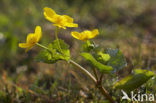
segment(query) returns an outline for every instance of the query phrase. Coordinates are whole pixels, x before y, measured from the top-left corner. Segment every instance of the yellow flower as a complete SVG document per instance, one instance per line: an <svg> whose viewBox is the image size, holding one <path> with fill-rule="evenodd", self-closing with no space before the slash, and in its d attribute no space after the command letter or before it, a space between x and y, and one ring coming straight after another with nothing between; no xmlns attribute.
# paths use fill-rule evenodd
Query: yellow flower
<svg viewBox="0 0 156 103"><path fill-rule="evenodd" d="M94 38L94 37L98 35L99 33L98 29L95 29L91 31L86 30L80 33L78 32L71 32L71 35L75 38L79 40L83 40L83 41Z"/></svg>
<svg viewBox="0 0 156 103"><path fill-rule="evenodd" d="M59 27L60 28L66 29L66 27L78 27L78 24L73 23L73 18L70 17L66 15L59 15L55 13L55 11L50 8L46 7L44 9L44 14L45 18L55 24L52 25Z"/></svg>
<svg viewBox="0 0 156 103"><path fill-rule="evenodd" d="M35 33L29 33L27 37L26 43L19 43L19 47L24 48L26 48L26 52L32 48L36 43L38 43L42 35L41 27L40 26L36 26L35 31Z"/></svg>

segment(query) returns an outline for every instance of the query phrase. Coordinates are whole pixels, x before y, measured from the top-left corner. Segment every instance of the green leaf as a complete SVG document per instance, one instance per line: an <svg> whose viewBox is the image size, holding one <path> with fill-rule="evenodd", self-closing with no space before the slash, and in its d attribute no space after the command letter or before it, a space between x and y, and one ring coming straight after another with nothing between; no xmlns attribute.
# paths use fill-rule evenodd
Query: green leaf
<svg viewBox="0 0 156 103"><path fill-rule="evenodd" d="M51 54L52 50L51 52L47 50L44 50L40 51L40 53L35 57L35 61L47 63L52 64L50 63L55 63L60 59L55 57L59 57L57 56L54 57L55 52L54 54L54 52L52 53Z"/></svg>
<svg viewBox="0 0 156 103"><path fill-rule="evenodd" d="M59 60L64 60L68 61L70 58L70 54L69 47L66 43L65 44L63 40L59 40L59 41L59 45L57 40L56 40L53 41L53 42L49 44L48 48L50 49L48 50L44 50L40 51L40 53L36 56L35 60L37 61L52 64L50 63L55 63Z"/></svg>
<svg viewBox="0 0 156 103"><path fill-rule="evenodd" d="M113 88L122 89L127 92L129 92L139 87L145 83L151 78L155 75L154 74L153 72L148 70L136 69L133 74L128 76L117 82L115 84L113 87Z"/></svg>
<svg viewBox="0 0 156 103"><path fill-rule="evenodd" d="M108 61L107 65L112 66L114 70L112 71L115 72L123 68L127 65L127 63L123 54L119 49L106 49L106 51L105 52L111 56L110 60Z"/></svg>
<svg viewBox="0 0 156 103"><path fill-rule="evenodd" d="M57 40L53 41L52 46L51 44L51 48L52 48L57 51L58 51L61 56L62 56L64 60L68 61L70 58L70 54L69 45L64 42L63 40L59 39L60 48L59 47ZM61 51L60 49L61 48Z"/></svg>
<svg viewBox="0 0 156 103"><path fill-rule="evenodd" d="M89 52L94 49L98 47L93 41L91 41L87 40L82 46L82 50L85 52Z"/></svg>
<svg viewBox="0 0 156 103"><path fill-rule="evenodd" d="M110 73L110 70L111 72L113 68L110 66L104 65L96 60L90 53L81 53L82 56L87 60L91 62L93 66L94 66L100 70L100 72L109 73Z"/></svg>
<svg viewBox="0 0 156 103"><path fill-rule="evenodd" d="M110 55L108 54L104 54L106 53L99 52L98 55L99 57L97 58L101 61L106 62L110 60Z"/></svg>

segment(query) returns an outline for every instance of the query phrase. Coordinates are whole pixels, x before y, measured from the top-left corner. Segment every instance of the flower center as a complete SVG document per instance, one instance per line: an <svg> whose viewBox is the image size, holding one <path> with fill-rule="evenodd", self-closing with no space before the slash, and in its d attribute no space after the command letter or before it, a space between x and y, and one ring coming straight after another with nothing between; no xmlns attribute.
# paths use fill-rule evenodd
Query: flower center
<svg viewBox="0 0 156 103"><path fill-rule="evenodd" d="M55 20L56 24L58 24L63 25L65 21L65 18L63 16L59 16L56 18L56 22Z"/></svg>
<svg viewBox="0 0 156 103"><path fill-rule="evenodd" d="M30 37L29 43L32 44L36 44L37 40L37 38L33 37L31 39Z"/></svg>

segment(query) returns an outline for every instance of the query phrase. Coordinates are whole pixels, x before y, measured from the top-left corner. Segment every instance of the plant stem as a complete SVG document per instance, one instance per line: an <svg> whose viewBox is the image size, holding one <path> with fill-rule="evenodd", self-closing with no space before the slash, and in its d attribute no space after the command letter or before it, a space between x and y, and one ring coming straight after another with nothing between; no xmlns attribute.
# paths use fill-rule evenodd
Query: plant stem
<svg viewBox="0 0 156 103"><path fill-rule="evenodd" d="M58 40L58 27L56 27L55 34L55 39Z"/></svg>
<svg viewBox="0 0 156 103"><path fill-rule="evenodd" d="M97 85L97 87L100 91L110 102L111 103L116 103L108 93L102 85L102 83L99 84L99 81L96 80L98 80L96 76L96 79L93 75L80 65L74 61L70 59L69 62L70 63L76 66L77 67L88 76L89 76L92 81ZM45 46L42 45L38 43L35 44L38 45L38 46L47 50L51 52L51 50ZM94 72L96 73L96 71ZM102 80L101 78L100 80ZM96 74L96 75L97 75L98 74Z"/></svg>
<svg viewBox="0 0 156 103"><path fill-rule="evenodd" d="M52 51L50 49L45 46L38 43L35 44L42 48L47 49L45 50Z"/></svg>
<svg viewBox="0 0 156 103"><path fill-rule="evenodd" d="M88 76L91 78L89 79L93 79L92 80L96 85L97 81L96 78L89 72L84 68L77 63L70 59L69 62L70 63L76 66L77 67Z"/></svg>
<svg viewBox="0 0 156 103"><path fill-rule="evenodd" d="M76 66L77 67L88 76L89 76L92 81L97 85L97 87L100 91L110 102L111 103L116 103L105 89L102 85L102 83L99 84L99 81L97 81L98 79L97 80L98 77L95 78L93 75L80 65L74 61L70 59L69 62L70 63ZM45 50L52 51L50 49L45 46L42 45L38 43L35 44L42 48L47 49ZM94 71L96 75L97 77L96 71ZM101 80L103 79L99 79ZM100 82L101 82L102 81L100 81Z"/></svg>
<svg viewBox="0 0 156 103"><path fill-rule="evenodd" d="M74 61L70 59L69 62L70 63L76 66L77 67L89 77L90 77L90 79L98 86L96 86L104 96L108 99L110 103L116 103L109 94L106 90L102 85L101 82L99 85L99 83L95 77L93 75L80 65Z"/></svg>
<svg viewBox="0 0 156 103"><path fill-rule="evenodd" d="M100 80L99 80L101 84L102 84L104 73L102 73L100 77Z"/></svg>
<svg viewBox="0 0 156 103"><path fill-rule="evenodd" d="M93 68L93 71L96 79L98 82L98 76L97 72L95 68Z"/></svg>
<svg viewBox="0 0 156 103"><path fill-rule="evenodd" d="M103 86L99 86L98 88L101 92L110 102L111 103L116 103L106 90Z"/></svg>
<svg viewBox="0 0 156 103"><path fill-rule="evenodd" d="M63 52L60 45L58 37L58 27L56 27L55 33L55 37L57 41L59 49L63 55Z"/></svg>

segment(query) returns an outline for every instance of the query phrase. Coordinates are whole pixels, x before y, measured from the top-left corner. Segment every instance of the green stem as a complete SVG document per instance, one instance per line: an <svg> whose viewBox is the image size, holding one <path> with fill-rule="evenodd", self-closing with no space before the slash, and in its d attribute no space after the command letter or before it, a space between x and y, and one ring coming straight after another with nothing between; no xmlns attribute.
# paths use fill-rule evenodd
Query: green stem
<svg viewBox="0 0 156 103"><path fill-rule="evenodd" d="M60 43L58 37L58 27L56 27L55 33L55 37L57 41L59 49L63 55L63 52L61 48Z"/></svg>
<svg viewBox="0 0 156 103"><path fill-rule="evenodd" d="M89 76L92 81L96 84L97 82L96 78L89 72L84 68L80 65L74 61L70 59L69 62L70 63L76 66L77 67L88 76Z"/></svg>
<svg viewBox="0 0 156 103"><path fill-rule="evenodd" d="M45 50L52 51L50 49L45 46L38 43L35 44L42 48L47 49Z"/></svg>
<svg viewBox="0 0 156 103"><path fill-rule="evenodd" d="M70 58L69 63L70 63L76 66L77 67L89 77L90 77L90 78L97 86L97 87L104 96L108 99L110 103L116 103L112 98L107 91L102 85L101 83L99 84L97 80L93 75L80 65L72 60Z"/></svg>
<svg viewBox="0 0 156 103"><path fill-rule="evenodd" d="M74 61L70 59L69 62L70 63L74 65L79 68L79 69L89 77L90 77L90 78L97 86L97 87L100 91L110 102L111 103L116 103L105 89L100 82L100 85L98 81L97 82L97 77L96 79L93 75L80 65ZM38 43L35 44L38 45L38 46L47 50L51 52L51 50L45 46ZM102 79L101 78L101 80L102 80Z"/></svg>
<svg viewBox="0 0 156 103"><path fill-rule="evenodd" d="M97 87L100 91L110 102L111 103L116 103L105 89L100 82L100 85L98 80L97 82L97 77L96 79L93 75L80 65L74 61L70 59L69 62L70 63L76 66L77 67L84 73L89 77L90 77L90 78L97 86ZM38 43L35 44L38 45L38 46L47 50L51 52L51 50L45 46L42 45ZM102 78L101 79L102 81Z"/></svg>
<svg viewBox="0 0 156 103"><path fill-rule="evenodd" d="M96 79L98 82L98 76L97 72L95 68L93 68L93 71Z"/></svg>
<svg viewBox="0 0 156 103"><path fill-rule="evenodd" d="M56 27L55 33L55 37L57 41L58 39L58 27Z"/></svg>

